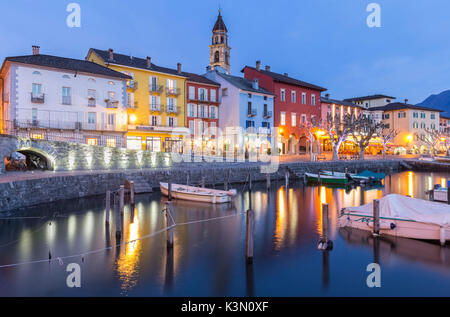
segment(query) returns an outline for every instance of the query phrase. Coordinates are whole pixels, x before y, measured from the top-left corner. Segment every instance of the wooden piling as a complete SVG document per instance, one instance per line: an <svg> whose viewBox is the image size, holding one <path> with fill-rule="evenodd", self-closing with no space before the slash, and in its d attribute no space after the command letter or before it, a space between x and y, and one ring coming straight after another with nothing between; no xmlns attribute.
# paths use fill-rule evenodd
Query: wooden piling
<svg viewBox="0 0 450 317"><path fill-rule="evenodd" d="M228 186L230 175L230 170L228 170L227 173L227 175L224 175L224 190L227 191L228 191Z"/></svg>
<svg viewBox="0 0 450 317"><path fill-rule="evenodd" d="M205 188L205 176L202 176L201 179L201 187L204 188Z"/></svg>
<svg viewBox="0 0 450 317"><path fill-rule="evenodd" d="M270 182L271 182L270 177L270 173L266 173L266 186L267 190L269 190L271 185Z"/></svg>
<svg viewBox="0 0 450 317"><path fill-rule="evenodd" d="M254 214L253 210L249 209L247 212L246 223L246 262L249 264L253 263L253 241L254 221Z"/></svg>
<svg viewBox="0 0 450 317"><path fill-rule="evenodd" d="M450 187L448 185L449 185L449 181L447 184L447 203L450 205Z"/></svg>
<svg viewBox="0 0 450 317"><path fill-rule="evenodd" d="M135 194L134 185L134 181L130 181L130 203L133 207L135 203Z"/></svg>
<svg viewBox="0 0 450 317"><path fill-rule="evenodd" d="M111 191L107 190L109 191L106 191L106 203L105 214L106 212L105 219L105 224L108 225L109 225L110 221L110 207L111 195Z"/></svg>
<svg viewBox="0 0 450 317"><path fill-rule="evenodd" d="M250 192L252 189L252 174L250 171L248 175L249 188Z"/></svg>
<svg viewBox="0 0 450 317"><path fill-rule="evenodd" d="M122 233L122 218L120 212L120 204L121 203L116 200L118 200L120 201L120 199L116 199L117 195L114 195L114 208L116 220L116 239L119 240L121 239Z"/></svg>
<svg viewBox="0 0 450 317"><path fill-rule="evenodd" d="M189 186L190 184L190 170L189 172L188 170L187 174L186 178L187 176L186 185Z"/></svg>
<svg viewBox="0 0 450 317"><path fill-rule="evenodd" d="M167 249L172 249L173 247L173 228L169 228L169 227L173 226L172 215L172 201L167 201L166 204L166 226L170 229L167 230Z"/></svg>
<svg viewBox="0 0 450 317"><path fill-rule="evenodd" d="M171 201L172 199L172 191L171 193L172 186L171 179L169 175L168 182L168 200Z"/></svg>
<svg viewBox="0 0 450 317"><path fill-rule="evenodd" d="M120 214L123 214L124 210L124 194L125 188L124 190L124 185L120 185L119 194L119 206Z"/></svg>
<svg viewBox="0 0 450 317"><path fill-rule="evenodd" d="M328 204L324 203L323 205L322 203L322 242L324 243L328 243Z"/></svg>
<svg viewBox="0 0 450 317"><path fill-rule="evenodd" d="M379 235L380 227L380 201L377 199L376 198L373 202L373 222L374 220L373 227L373 234L374 236L378 236Z"/></svg>
<svg viewBox="0 0 450 317"><path fill-rule="evenodd" d="M289 171L286 171L285 174L285 187L288 188L289 186Z"/></svg>

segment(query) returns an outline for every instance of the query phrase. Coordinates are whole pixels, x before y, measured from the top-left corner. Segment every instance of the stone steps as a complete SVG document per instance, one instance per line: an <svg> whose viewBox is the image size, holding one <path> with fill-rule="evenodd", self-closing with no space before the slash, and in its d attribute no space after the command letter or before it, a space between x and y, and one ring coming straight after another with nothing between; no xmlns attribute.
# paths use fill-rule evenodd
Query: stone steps
<svg viewBox="0 0 450 317"><path fill-rule="evenodd" d="M145 178L139 175L135 176L129 176L128 179L129 181L133 181L134 183L134 189L136 194L146 193L150 193L154 191L153 190L149 183L145 180Z"/></svg>

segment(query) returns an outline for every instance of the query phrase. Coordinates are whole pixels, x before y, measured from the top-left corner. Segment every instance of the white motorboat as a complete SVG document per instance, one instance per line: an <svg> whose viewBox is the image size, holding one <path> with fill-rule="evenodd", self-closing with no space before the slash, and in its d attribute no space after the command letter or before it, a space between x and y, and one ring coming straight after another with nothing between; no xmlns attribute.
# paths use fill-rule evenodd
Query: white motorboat
<svg viewBox="0 0 450 317"><path fill-rule="evenodd" d="M450 205L418 199L396 194L391 194L380 199L380 234L409 238L427 240L440 240L441 244L450 239ZM339 218L339 227L350 227L365 230L372 231L374 222L373 211L373 202L359 207L348 207L343 209Z"/></svg>
<svg viewBox="0 0 450 317"><path fill-rule="evenodd" d="M236 190L232 189L228 191L197 187L179 184L171 184L171 196L176 199L179 199L192 201L212 203L226 203L231 201L232 197L236 195ZM168 196L168 183L160 182L160 188L162 193L166 196Z"/></svg>

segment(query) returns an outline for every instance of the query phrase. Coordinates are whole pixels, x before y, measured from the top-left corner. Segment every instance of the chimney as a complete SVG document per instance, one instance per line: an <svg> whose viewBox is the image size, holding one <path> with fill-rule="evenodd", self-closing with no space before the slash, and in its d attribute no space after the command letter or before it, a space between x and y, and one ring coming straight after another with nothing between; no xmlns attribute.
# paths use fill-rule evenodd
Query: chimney
<svg viewBox="0 0 450 317"><path fill-rule="evenodd" d="M147 56L146 60L147 58L147 68L151 68L151 57L149 56Z"/></svg>
<svg viewBox="0 0 450 317"><path fill-rule="evenodd" d="M181 63L177 63L177 72L180 73L181 73L181 65L182 67Z"/></svg>
<svg viewBox="0 0 450 317"><path fill-rule="evenodd" d="M40 53L40 46L34 45L32 47L32 51L33 55L39 55Z"/></svg>
<svg viewBox="0 0 450 317"><path fill-rule="evenodd" d="M266 71L270 71L270 66L268 65L266 65L265 68Z"/></svg>
<svg viewBox="0 0 450 317"><path fill-rule="evenodd" d="M111 47L108 51L109 55L109 60L113 60L114 58L113 50Z"/></svg>
<svg viewBox="0 0 450 317"><path fill-rule="evenodd" d="M288 73L284 73L284 76L288 77Z"/></svg>
<svg viewBox="0 0 450 317"><path fill-rule="evenodd" d="M325 98L328 99L330 99L329 96L330 98L330 94L328 92L326 95L325 93Z"/></svg>
<svg viewBox="0 0 450 317"><path fill-rule="evenodd" d="M259 88L259 82L258 78L254 78L252 82L252 88L258 90Z"/></svg>
<svg viewBox="0 0 450 317"><path fill-rule="evenodd" d="M405 104L407 104L409 100L407 99L405 99Z"/></svg>
<svg viewBox="0 0 450 317"><path fill-rule="evenodd" d="M259 71L260 71L261 62L262 61L258 60L256 62L256 70Z"/></svg>

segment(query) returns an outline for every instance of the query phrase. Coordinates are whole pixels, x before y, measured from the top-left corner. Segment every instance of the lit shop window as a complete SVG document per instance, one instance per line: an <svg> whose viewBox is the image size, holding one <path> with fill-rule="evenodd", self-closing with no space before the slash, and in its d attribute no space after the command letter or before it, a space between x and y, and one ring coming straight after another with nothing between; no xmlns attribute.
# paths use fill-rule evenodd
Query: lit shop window
<svg viewBox="0 0 450 317"><path fill-rule="evenodd" d="M30 136L31 139L44 139L44 135L43 134L31 133Z"/></svg>
<svg viewBox="0 0 450 317"><path fill-rule="evenodd" d="M97 145L98 143L98 142L97 138L87 138L86 141L88 145Z"/></svg>
<svg viewBox="0 0 450 317"><path fill-rule="evenodd" d="M106 141L107 148L108 147L116 147L116 139L112 138L108 138Z"/></svg>

